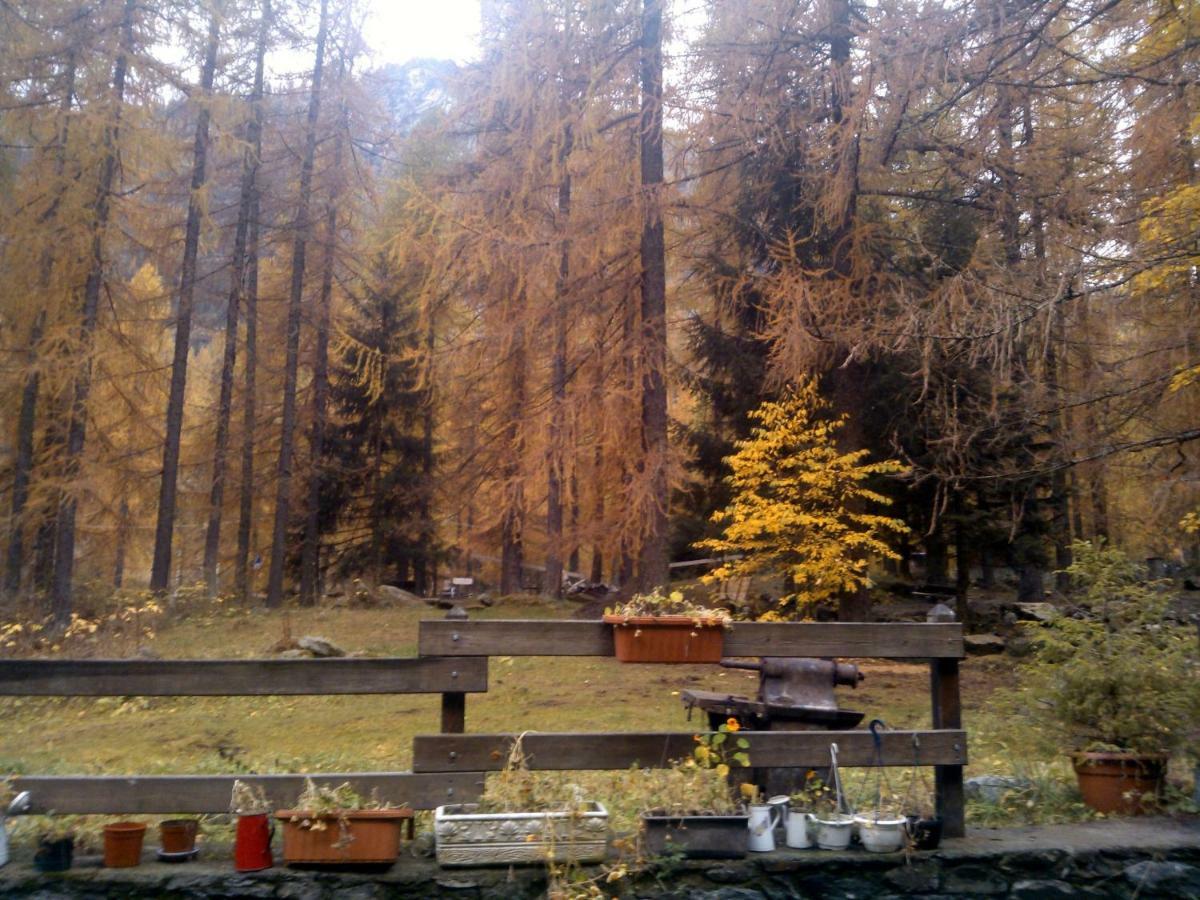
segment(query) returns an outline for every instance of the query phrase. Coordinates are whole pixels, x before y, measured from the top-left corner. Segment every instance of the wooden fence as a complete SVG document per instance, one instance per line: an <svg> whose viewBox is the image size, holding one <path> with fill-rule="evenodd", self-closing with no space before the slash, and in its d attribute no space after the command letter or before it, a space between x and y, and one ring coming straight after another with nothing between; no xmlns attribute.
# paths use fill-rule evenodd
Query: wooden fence
<svg viewBox="0 0 1200 900"><path fill-rule="evenodd" d="M414 737L412 772L326 773L311 776L320 783L351 782L358 791L422 809L478 798L486 772L501 768L514 734L465 734L466 695L488 690L488 656L613 656L612 626L592 621L534 620L469 621L449 619L421 621L417 658L253 660L0 660L0 696L203 696L441 694L441 734ZM963 835L962 768L967 761L966 733L962 730L958 667L964 649L959 624L789 623L738 623L726 634L725 656L875 657L929 661L932 729L885 732L880 755L868 731L748 732L755 767L817 767L828 763L830 742L838 742L840 762L847 767L934 765L938 807L948 837ZM304 775L20 776L15 787L32 793L31 813L210 813L227 811L234 779L260 784L278 807L287 806L301 790ZM527 734L523 746L532 769L555 770L661 767L689 754L695 742L690 732Z"/></svg>

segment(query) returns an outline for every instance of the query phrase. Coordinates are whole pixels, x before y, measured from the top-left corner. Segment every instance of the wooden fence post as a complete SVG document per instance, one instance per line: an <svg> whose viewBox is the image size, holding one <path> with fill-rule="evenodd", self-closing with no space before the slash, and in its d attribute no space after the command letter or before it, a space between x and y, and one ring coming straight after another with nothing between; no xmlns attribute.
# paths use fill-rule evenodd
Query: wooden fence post
<svg viewBox="0 0 1200 900"><path fill-rule="evenodd" d="M936 659L931 661L932 724L934 729L961 729L962 725L958 659ZM935 767L935 778L937 813L943 820L943 834L947 837L963 837L965 833L963 770L962 765L943 765Z"/></svg>
<svg viewBox="0 0 1200 900"><path fill-rule="evenodd" d="M442 696L441 711L441 732L448 734L462 734L465 729L465 704L466 696L464 692L444 692ZM462 607L455 605L445 615L446 620L464 621L468 619L468 613Z"/></svg>

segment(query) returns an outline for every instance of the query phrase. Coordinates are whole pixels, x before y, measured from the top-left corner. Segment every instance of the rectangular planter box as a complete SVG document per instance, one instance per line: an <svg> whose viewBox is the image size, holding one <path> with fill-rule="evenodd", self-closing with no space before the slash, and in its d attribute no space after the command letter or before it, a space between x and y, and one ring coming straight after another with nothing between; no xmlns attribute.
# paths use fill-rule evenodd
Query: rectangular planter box
<svg viewBox="0 0 1200 900"><path fill-rule="evenodd" d="M616 656L622 662L693 664L720 662L723 652L724 626L719 620L678 616L626 616L607 614L602 618L605 623L612 624Z"/></svg>
<svg viewBox="0 0 1200 900"><path fill-rule="evenodd" d="M685 858L702 859L737 859L745 857L748 851L748 815L679 816L643 814L642 819L644 826L644 842L647 855L656 856L683 854Z"/></svg>
<svg viewBox="0 0 1200 900"><path fill-rule="evenodd" d="M442 866L463 866L523 863L544 864L549 858L556 861L601 862L607 856L608 812L600 802L589 802L585 812L575 815L565 812L524 812L480 813L477 804L461 804L438 807L435 812L436 860Z"/></svg>
<svg viewBox="0 0 1200 900"><path fill-rule="evenodd" d="M282 823L284 862L291 864L393 864L399 855L402 825L412 822L413 813L411 809L363 810L348 811L346 815L353 840L344 846L335 846L342 836L337 817L322 817L325 828L317 829L302 826L300 821L292 821L293 817L306 818L306 811L286 810L277 812L274 817Z"/></svg>

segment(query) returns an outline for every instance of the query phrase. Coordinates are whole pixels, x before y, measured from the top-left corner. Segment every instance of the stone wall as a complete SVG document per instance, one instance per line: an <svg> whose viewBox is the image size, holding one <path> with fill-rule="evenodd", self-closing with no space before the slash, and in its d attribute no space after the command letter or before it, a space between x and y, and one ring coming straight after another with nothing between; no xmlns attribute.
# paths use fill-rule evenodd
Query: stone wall
<svg viewBox="0 0 1200 900"><path fill-rule="evenodd" d="M837 900L915 897L936 898L985 896L1020 898L1200 898L1200 822L1160 820L1156 823L1125 821L1041 829L976 830L967 838L930 853L873 855L862 852L783 851L752 855L743 861L665 863L603 888L608 894L623 898L669 898L673 900L786 900L809 897ZM20 858L0 871L0 897L46 900L62 898L275 898L297 900L361 900L446 897L467 900L531 900L545 896L546 876L540 868L442 869L430 859L407 857L385 871L345 873L277 868L245 875L233 872L224 850L209 848L207 861L171 865L150 862L134 869L106 870L94 859L84 859L63 875L41 875Z"/></svg>

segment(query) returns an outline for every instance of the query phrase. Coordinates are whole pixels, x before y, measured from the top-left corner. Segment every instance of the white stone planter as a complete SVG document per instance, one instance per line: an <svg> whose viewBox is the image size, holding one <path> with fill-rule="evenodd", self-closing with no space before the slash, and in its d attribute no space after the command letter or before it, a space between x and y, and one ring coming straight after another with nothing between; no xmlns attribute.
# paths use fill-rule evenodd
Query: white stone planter
<svg viewBox="0 0 1200 900"><path fill-rule="evenodd" d="M438 807L435 812L436 859L441 866L458 866L527 863L541 864L550 859L557 861L601 862L607 856L608 812L600 802L588 802L581 813L555 812L524 812L480 813L477 804L461 804Z"/></svg>
<svg viewBox="0 0 1200 900"><path fill-rule="evenodd" d="M4 866L9 861L8 843L6 827L6 818L0 814L0 866Z"/></svg>

